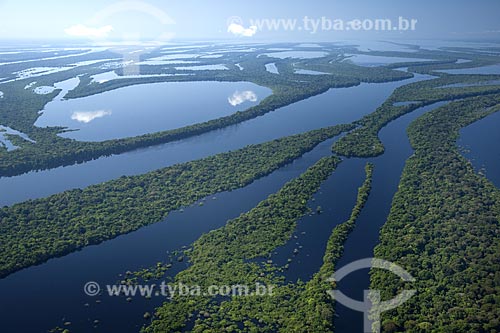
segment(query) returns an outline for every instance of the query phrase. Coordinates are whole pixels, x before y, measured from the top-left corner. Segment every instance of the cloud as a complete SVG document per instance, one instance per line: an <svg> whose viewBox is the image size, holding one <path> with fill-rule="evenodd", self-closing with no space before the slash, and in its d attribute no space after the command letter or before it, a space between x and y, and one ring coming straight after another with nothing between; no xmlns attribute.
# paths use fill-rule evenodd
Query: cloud
<svg viewBox="0 0 500 333"><path fill-rule="evenodd" d="M78 24L70 27L64 30L67 35L80 37L84 37L99 38L106 37L114 28L110 25L103 26L98 28L94 28L88 27L82 24Z"/></svg>
<svg viewBox="0 0 500 333"><path fill-rule="evenodd" d="M236 106L243 103L247 101L256 102L257 100L257 95L252 91L241 91L243 92L236 91L232 96L228 97L228 101L232 106Z"/></svg>
<svg viewBox="0 0 500 333"><path fill-rule="evenodd" d="M72 120L76 120L76 121L84 123L88 123L94 120L94 119L101 118L108 115L111 115L112 113L111 111L101 110L97 111L77 112L73 113L71 117Z"/></svg>
<svg viewBox="0 0 500 333"><path fill-rule="evenodd" d="M251 37L257 32L257 27L255 26L250 26L249 28L245 28L241 25L236 23L232 23L228 25L227 31L233 34L238 36Z"/></svg>

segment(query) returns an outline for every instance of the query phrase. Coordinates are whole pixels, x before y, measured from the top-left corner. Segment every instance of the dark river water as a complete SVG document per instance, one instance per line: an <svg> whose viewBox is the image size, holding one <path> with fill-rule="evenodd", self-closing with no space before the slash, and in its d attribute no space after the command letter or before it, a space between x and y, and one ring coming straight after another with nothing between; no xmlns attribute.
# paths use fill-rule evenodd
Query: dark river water
<svg viewBox="0 0 500 333"><path fill-rule="evenodd" d="M70 332L136 332L145 322L141 315L163 303L161 298L146 299L136 298L129 303L123 298L104 296L94 298L84 295L83 287L86 282L95 281L102 285L115 283L125 271L147 267L167 258L167 252L189 245L203 233L225 225L227 220L249 210L270 194L276 192L288 181L299 175L320 158L329 155L333 140L328 140L294 162L239 190L217 194L216 199L208 198L203 206L195 205L170 214L166 220L114 239L15 273L0 281L1 313L10 314L2 319L3 332L43 332L65 322L71 322ZM335 89L241 124L186 140L100 159L82 164L0 179L0 204L9 204L115 178L125 174L138 174L170 165L305 131L339 123L347 123L375 110L397 86L430 77L419 76L412 80L380 84L363 84L354 88ZM300 220L293 241L277 250L276 260L286 260L295 247L300 247L299 253L293 260L287 273L290 280L299 278L305 280L319 268L328 238L333 226L346 220L355 202L357 189L364 180L364 166L367 160L349 159L341 163L336 171L325 183L309 204L314 208L318 205L324 207L324 214L307 216ZM412 114L395 121L382 130L381 137L388 151L382 156L371 161L376 164L373 192L355 230L346 245L344 264L358 258L371 256L371 252L378 238L378 230L385 220L405 160L411 153L405 131L408 122L416 116ZM356 288L366 289L366 280L353 280L355 286L343 285L348 295L355 293ZM340 319L339 326L357 316L339 309ZM169 272L172 276L187 266L177 262ZM100 320L97 329L93 329L93 320Z"/></svg>
<svg viewBox="0 0 500 333"><path fill-rule="evenodd" d="M322 255L325 251L327 242L332 230L336 225L347 221L356 202L357 190L365 178L364 167L368 161L375 165L371 194L357 221L354 231L350 234L345 246L344 254L336 268L340 268L356 260L373 257L373 250L378 242L380 229L387 219L393 198L396 191L405 162L413 154L406 132L408 126L415 118L446 103L441 102L418 109L412 113L398 119L386 126L380 133L380 137L385 147L385 153L379 157L366 159L348 159L343 161L332 175L324 183L309 205L314 213L317 206L321 206L322 213L308 215L299 220L297 228L291 240L284 246L278 248L272 258L275 263L283 265L291 259L288 270L284 272L287 280L294 282L298 280L307 281L318 271L323 262ZM338 283L338 289L350 297L362 301L363 291L369 288L369 270L365 269L350 274ZM335 323L335 332L363 332L363 318L361 314L338 304L336 311L337 316Z"/></svg>
<svg viewBox="0 0 500 333"><path fill-rule="evenodd" d="M331 139L287 165L241 189L216 194L205 199L203 205L196 204L171 213L165 220L111 240L15 273L0 280L0 294L1 332L39 333L72 322L67 328L73 333L102 332L137 332L147 321L142 318L145 311L152 312L165 300L156 296L149 300L137 296L130 303L123 297L112 297L102 294L93 298L84 293L83 286L90 281L96 281L104 290L106 284L113 284L122 279L122 273L152 266L157 262L169 260L171 253L189 245L204 233L222 227L227 221L249 210L324 156L331 155L330 147L336 139ZM126 175L137 175L168 166L331 125L352 122L374 111L397 87L432 77L416 74L415 78L403 81L375 84L364 83L356 87L335 89L279 109L258 118L192 138L102 158L81 164L28 173L18 176L0 178L0 206L46 196L70 189L81 188ZM387 219L406 159L413 153L406 134L406 127L417 117L443 104L438 103L420 109L392 122L381 131L380 137L386 149L385 154L371 159L344 159L308 204L313 212L321 205L322 214L311 213L300 219L291 240L275 250L271 259L278 264L290 263L284 274L288 281L307 280L320 268L327 241L334 227L348 219L356 200L357 190L365 178L364 167L368 161L375 164L372 192L345 245L344 254L337 269L358 259L371 257L378 240L380 229ZM256 104L270 93L269 89L246 82L219 83L192 82L132 86L80 99L62 101L60 96L47 105L36 125L43 126L61 125L80 130L62 135L80 140L97 141L134 135L181 126L226 115ZM458 145L465 148L464 156L471 160L476 170L483 173L498 187L500 183L500 152L497 146L500 141L500 111L461 130ZM363 315L337 303L335 323L337 333L363 332ZM346 276L337 286L343 293L355 299L362 300L363 290L369 289L369 276L367 268ZM454 74L487 74L500 73L500 64L478 68L445 71ZM392 62L395 58L357 56L353 60L369 65ZM189 264L175 261L167 276L174 276ZM71 86L77 83L76 78L60 84ZM176 105L167 111L158 105ZM290 56L286 51L274 56ZM195 89L199 95L190 94Z"/></svg>
<svg viewBox="0 0 500 333"><path fill-rule="evenodd" d="M500 112L497 112L477 122L476 122L461 130L458 142L458 146L465 148L464 156L470 160L477 171L483 173L496 187L500 188L500 150L499 146L500 138Z"/></svg>
<svg viewBox="0 0 500 333"><path fill-rule="evenodd" d="M375 165L373 176L372 189L369 198L356 223L356 227L345 242L344 254L336 267L340 268L356 260L373 257L373 250L378 242L380 229L388 218L393 196L397 190L401 174L407 159L413 152L407 136L406 129L411 122L423 114L446 103L440 102L419 109L396 120L385 127L380 133L380 138L385 147L385 153L377 158L367 159ZM369 269L364 269L349 274L338 283L338 289L351 298L363 301L363 291L369 289ZM347 308L337 302L336 311L338 317L335 322L336 332L363 332L363 314Z"/></svg>
<svg viewBox="0 0 500 333"><path fill-rule="evenodd" d="M339 89L332 89L327 92L276 110L265 115L239 124L183 140L102 158L85 163L36 172L31 172L18 176L0 178L0 206L46 196L74 188L80 188L117 178L123 175L135 175L176 164L209 156L214 154L237 149L250 144L255 144L331 125L351 122L375 110L397 87L412 82L430 78L430 76L418 75L412 79L403 81L378 84L364 83L355 87Z"/></svg>
<svg viewBox="0 0 500 333"><path fill-rule="evenodd" d="M263 99L271 94L272 90L247 82L166 82L131 86L81 98L65 100L56 99L46 105L35 125L40 127L53 126L61 126L78 130L65 133L62 136L82 141L100 141L127 137L183 127L229 115L256 105Z"/></svg>
<svg viewBox="0 0 500 333"><path fill-rule="evenodd" d="M298 176L323 156L330 154L330 147L334 140L328 140L292 163L253 183L247 187L230 192L221 193L206 199L204 206L194 205L172 213L163 222L157 223L98 245L86 247L82 250L60 258L52 259L43 264L17 272L0 281L0 292L2 299L0 306L0 313L9 313L8 317L2 319L2 328L7 332L17 332L20 326L23 332L42 332L68 321L72 323L70 327L72 332L90 332L94 320L100 320L97 332L137 332L145 322L142 317L145 311L152 311L163 302L161 298L146 300L137 296L130 304L122 297L90 297L85 295L83 288L86 282L95 281L102 285L115 283L120 280L119 274L155 265L159 261L167 261L169 251L179 250L183 246L188 246L203 233L223 226L228 219L234 218L249 210L272 193L276 192L289 180ZM183 263L176 263L169 272L172 276L187 266ZM22 320L29 313L30 321ZM103 301L97 305L96 300Z"/></svg>

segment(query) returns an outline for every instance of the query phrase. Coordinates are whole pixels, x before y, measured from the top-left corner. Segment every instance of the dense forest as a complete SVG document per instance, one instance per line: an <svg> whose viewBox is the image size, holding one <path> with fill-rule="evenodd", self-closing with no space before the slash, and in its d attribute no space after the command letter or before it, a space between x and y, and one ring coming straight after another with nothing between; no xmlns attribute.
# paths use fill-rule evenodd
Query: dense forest
<svg viewBox="0 0 500 333"><path fill-rule="evenodd" d="M221 62L227 63L231 70L215 71L196 71L193 75L154 77L147 77L146 74L158 74L152 68L161 69L161 74L183 74L173 67L145 66L139 67L144 78L124 78L101 83L92 82L91 76L105 71L98 67L84 66L37 79L36 83L32 88L39 86L52 86L54 83L78 76L81 84L66 94L65 98L76 98L95 94L131 85L164 82L209 81L247 81L273 89L273 94L254 107L223 117L181 128L127 138L97 142L82 142L61 137L57 135L67 129L59 127L40 128L33 125L40 115L39 111L61 91L57 89L48 95L39 95L23 88L29 80L21 80L2 85L4 96L0 101L0 123L25 133L37 143L35 144L13 136L14 143L22 148L9 152L0 150L0 176L11 176L34 170L50 168L87 161L111 154L117 154L144 147L175 141L239 123L259 116L299 101L325 92L329 89L354 86L364 82L385 82L410 78L414 74L390 69L376 69L366 68L339 61L330 65L334 70L335 74L318 77L294 74L292 58L278 61L278 67L284 72L278 76L265 71L265 64L276 61L266 56L256 57L256 53L252 52L247 54L227 55L222 59L204 59L202 66ZM234 62L242 63L244 70L235 69ZM50 60L41 62L50 66ZM0 73L10 68L0 68ZM337 57L338 49L333 56ZM154 51L149 57L155 56Z"/></svg>
<svg viewBox="0 0 500 333"><path fill-rule="evenodd" d="M209 195L242 187L292 161L322 142L352 128L352 125L339 125L289 137L282 138L258 145L252 145L236 151L216 155L203 159L176 165L138 176L125 177L83 189L71 190L42 199L33 200L0 209L0 247L2 255L0 259L0 277L22 268L42 262L52 257L63 255L88 245L95 244L161 220L171 211L191 204Z"/></svg>
<svg viewBox="0 0 500 333"><path fill-rule="evenodd" d="M405 285L397 277L386 271L374 270L371 277L372 289L380 289L385 299L390 299L404 289L417 289L416 295L405 304L382 315L382 324L384 332L496 332L500 326L499 317L500 274L499 251L500 191L484 178L475 173L470 163L459 154L456 145L459 129L500 109L500 94L455 102L424 115L411 124L408 131L415 154L407 161L398 191L394 199L390 215L381 231L380 243L375 250L376 257L393 261L408 270L417 279L413 284Z"/></svg>
<svg viewBox="0 0 500 333"><path fill-rule="evenodd" d="M280 191L258 204L255 208L235 219L228 222L226 226L205 235L195 242L188 254L192 266L177 275L174 281L199 286L242 284L252 285L256 282L275 286L272 297L266 296L235 297L219 299L211 299L207 297L179 297L165 303L157 311L151 323L143 332L165 332L180 331L191 321L193 326L190 330L194 332L221 332L225 331L238 332L333 332L334 302L327 292L335 286L327 280L333 274L335 264L342 254L343 245L368 197L371 187L373 165L366 165L366 180L359 189L357 201L349 220L335 227L327 243L323 265L309 282L285 283L280 273L280 268L264 259L277 247L285 243L291 236L297 221L307 210L307 203L313 194L334 169L339 160L335 157L325 157L300 176L286 184ZM253 258L262 258L262 263L248 260Z"/></svg>
<svg viewBox="0 0 500 333"><path fill-rule="evenodd" d="M386 101L374 112L364 117L355 123L361 126L351 132L336 142L332 148L334 152L344 156L353 157L371 157L379 155L384 152L384 148L378 137L379 131L386 125L393 120L401 116L411 112L423 106L442 101L450 101L474 96L496 94L500 91L500 85L482 86L473 86L453 87L454 84L479 83L498 80L500 76L496 75L444 75L438 78L417 82L402 86L396 89ZM412 103L405 105L398 105L394 103L411 101Z"/></svg>
<svg viewBox="0 0 500 333"><path fill-rule="evenodd" d="M387 222L380 233L380 243L375 250L376 257L393 261L406 269L416 278L416 282L404 284L389 272L378 270L371 271L371 288L381 290L384 299L390 299L404 289L417 289L417 294L404 305L382 315L382 330L386 332L500 332L500 268L499 255L500 191L483 177L475 173L470 163L458 153L456 142L461 128L500 110L500 75L450 75L441 70L479 67L498 63L497 55L473 53L469 49L425 50L415 47L411 55L414 61L372 67L355 65L350 58L357 54L408 58L409 52L360 51L353 47L324 44L325 56L311 59L271 58L260 49L198 60L199 65L223 64L228 70L215 71L201 70L189 74L172 66L140 65L141 74L173 74L167 77L123 78L102 83L93 82L91 76L109 71L97 65L72 66L77 61L92 61L116 56L107 51L79 55L70 49L60 53L73 58L40 61L40 66L68 66L68 70L37 78L33 89L78 76L81 83L64 98L78 98L137 84L197 81L251 82L272 89L272 94L253 107L224 117L172 130L121 139L98 142L81 142L58 136L67 128L58 127L42 128L34 126L41 109L61 91L38 96L25 87L31 78L2 83L0 106L0 124L26 133L34 142L27 141L16 135L5 135L18 149L10 151L0 145L0 177L87 161L108 155L179 140L240 123L335 88L408 79L417 73L426 75L424 80L400 86L377 109L351 124L336 125L259 144L135 176L128 176L85 188L69 190L46 198L31 200L0 209L0 279L20 270L161 221L172 211L191 205L211 195L244 187L292 162L324 141L344 133L332 146L333 156L325 157L249 211L230 221L223 227L203 235L185 252L190 267L176 275L174 282L201 286L262 283L275 286L273 297L217 297L175 298L159 307L142 331L146 333L188 330L195 332L334 332L334 300L326 293L336 285L328 280L343 252L344 244L369 196L374 167L370 163L365 166L365 181L359 189L356 204L348 220L334 228L327 243L321 268L309 281L284 282L286 268L270 261L270 253L290 240L299 219L310 211L310 200L344 157L373 157L384 153L384 147L378 136L381 129L392 121L421 107L440 102L450 102L413 122L407 131L415 154L407 161ZM0 66L0 79L16 79L15 73L24 69L22 62ZM160 279L167 267L160 264L141 275ZM295 74L298 69L318 71L326 75ZM267 72L265 65L274 62L280 75ZM161 50L154 50L140 60L162 55ZM0 55L0 62L15 59L15 55ZM294 45L281 44L273 46L308 50ZM19 59L28 60L39 55L26 53ZM125 76L127 72L119 66L115 73Z"/></svg>
<svg viewBox="0 0 500 333"><path fill-rule="evenodd" d="M97 142L82 142L57 136L66 129L58 127L40 128L33 125L43 107L59 93L59 88L47 95L38 95L24 88L30 79L10 82L1 86L5 96L0 100L0 123L25 133L37 143L35 144L15 136L10 136L13 143L22 148L9 152L0 149L0 175L11 176L34 170L38 170L87 161L103 156L121 153L140 148L178 140L237 124L334 88L354 86L364 82L385 82L413 78L413 73L393 69L406 65L402 63L381 67L363 67L350 63L344 53L392 56L404 56L408 53L388 52L377 52L363 53L351 48L332 48L326 57L296 61L289 59L276 60L265 56L257 56L259 51L245 53L227 54L221 59L204 59L199 65L223 63L230 69L222 71L197 71L189 75L157 77L127 78L100 83L92 82L91 76L106 72L97 65L88 65L38 78L32 88L46 86L78 76L81 84L66 94L65 98L75 98L87 96L131 85L161 82L212 81L249 81L272 89L273 93L258 105L231 115L186 127L127 138ZM472 87L465 89L431 89L435 83L479 81L483 78L437 73L435 69L475 67L491 63L496 59L491 56L452 52L420 50L411 56L434 60L432 70L424 71L441 77L426 86L408 85L406 89L395 92L400 100L447 100L499 91L497 87ZM384 104L370 117L366 117L358 122L362 126L337 144L335 150L344 156L371 156L383 153L383 148L376 136L380 128L396 117L413 110L416 106L399 108ZM164 67L143 65L139 67L141 74L183 74L181 70L177 70L173 67ZM112 52L104 51L76 57L58 64L69 66L76 60L83 61L115 57ZM330 74L317 76L295 74L295 69L307 69L320 71ZM8 77L10 71L22 70L21 64L1 66L0 73ZM280 71L280 76L265 71L265 64L275 62ZM358 140L366 141L363 145L357 144L359 151L351 151L350 147ZM43 60L39 65L54 66L57 60ZM456 63L457 56L475 61L460 64ZM162 55L158 49L150 53L147 58ZM417 88L425 95L413 96L413 88ZM411 64L430 66L423 61ZM235 63L241 64L243 70L236 69ZM124 74L122 69L117 69L118 74Z"/></svg>

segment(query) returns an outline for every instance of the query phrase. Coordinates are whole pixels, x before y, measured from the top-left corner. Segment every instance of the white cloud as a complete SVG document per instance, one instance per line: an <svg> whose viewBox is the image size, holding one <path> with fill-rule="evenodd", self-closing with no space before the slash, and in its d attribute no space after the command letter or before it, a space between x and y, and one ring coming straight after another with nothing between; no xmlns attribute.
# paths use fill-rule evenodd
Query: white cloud
<svg viewBox="0 0 500 333"><path fill-rule="evenodd" d="M113 29L112 25L108 25L97 28L92 28L81 24L77 24L70 27L64 30L66 34L71 36L84 37L99 38L106 37Z"/></svg>
<svg viewBox="0 0 500 333"><path fill-rule="evenodd" d="M73 113L71 117L72 120L76 120L76 121L84 123L88 123L92 121L97 118L101 118L108 115L111 115L112 113L111 111L101 110L97 111L77 112Z"/></svg>
<svg viewBox="0 0 500 333"><path fill-rule="evenodd" d="M256 34L257 30L257 26L250 26L249 28L245 28L241 25L236 23L232 23L228 26L227 31L233 34L238 36L251 37Z"/></svg>
<svg viewBox="0 0 500 333"><path fill-rule="evenodd" d="M256 102L257 100L257 95L252 91L241 91L243 92L236 91L232 96L228 97L228 101L232 106L236 106L243 103L247 101Z"/></svg>

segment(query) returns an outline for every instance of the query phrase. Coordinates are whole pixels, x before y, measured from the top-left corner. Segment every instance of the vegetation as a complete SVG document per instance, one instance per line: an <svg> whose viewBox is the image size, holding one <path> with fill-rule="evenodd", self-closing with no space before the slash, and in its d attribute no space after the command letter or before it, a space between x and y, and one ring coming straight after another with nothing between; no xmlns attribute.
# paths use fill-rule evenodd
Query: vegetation
<svg viewBox="0 0 500 333"><path fill-rule="evenodd" d="M265 256L276 247L285 243L291 236L298 218L307 212L307 202L318 189L322 181L330 175L339 161L337 157L325 157L300 176L286 184L279 192L270 196L250 211L228 222L226 226L204 235L194 243L189 255L192 265L186 270L178 274L175 280L188 285L198 285L204 287L212 285L221 285L254 284L258 282L268 285L275 284L282 280L274 274L270 265L261 266L256 263L248 262L248 259ZM220 303L208 298L202 299L196 295L196 299L189 297L178 297L159 308L155 314L156 320L143 331L150 332L181 331L189 317L199 312L207 319L212 317L220 309L225 307L225 302ZM277 297L258 297L258 301L265 301L264 306L270 301L290 296L290 292ZM202 332L208 327L198 319L192 331ZM225 321L209 320L216 325L224 325ZM228 329L237 329L237 325L230 325ZM251 321L245 321L246 325L252 324ZM266 312L271 317L272 313Z"/></svg>
<svg viewBox="0 0 500 333"><path fill-rule="evenodd" d="M110 140L99 142L81 142L62 138L54 135L62 130L58 128L46 129L35 128L25 131L37 144L33 144L25 141L20 141L22 148L4 155L0 160L0 175L14 175L32 170L40 169L86 161L102 156L122 153L130 150L177 140L204 133L213 130L231 125L260 116L275 109L323 92L329 89L331 85L317 85L305 90L297 86L292 89L281 89L275 88L273 95L268 97L258 105L243 112L237 112L231 115L213 120L172 130L122 139ZM41 104L36 107L41 109Z"/></svg>
<svg viewBox="0 0 500 333"><path fill-rule="evenodd" d="M401 265L416 278L416 282L406 285L388 271L372 270L371 287L382 291L382 299L391 299L403 289L416 289L417 293L407 302L393 310L382 314L382 328L387 332L497 332L500 325L500 297L500 264L498 260L499 251L500 191L484 178L475 173L470 163L457 152L456 144L459 129L500 109L500 95L496 94L454 102L429 113L413 122L408 131L415 154L407 161L398 191L394 198L390 215L380 234L380 243L375 250L376 257L386 259Z"/></svg>
<svg viewBox="0 0 500 333"><path fill-rule="evenodd" d="M22 131L37 142L31 143L12 135L8 138L21 149L10 152L0 146L0 176L86 161L102 156L181 139L239 123L336 87L348 87L364 82L384 82L411 78L413 74L393 69L407 66L414 72L432 75L436 78L400 87L374 112L352 124L330 127L265 143L132 177L125 177L81 190L74 190L0 209L0 278L18 270L137 229L165 218L170 211L192 204L209 195L242 187L292 161L325 140L346 131L352 131L335 143L332 149L340 155L364 157L380 155L384 150L377 133L391 121L420 107L440 101L456 101L424 116L412 124L408 132L415 154L408 161L386 225L382 229L375 256L396 262L418 279L412 287L404 284L385 271L373 270L372 288L382 290L386 300L408 287L417 288L418 294L402 306L383 314L383 331L498 332L500 281L499 245L500 192L485 179L475 174L471 166L456 150L455 143L459 129L500 109L500 85L457 86L499 80L499 75L449 75L438 70L476 67L496 63L498 56L474 54L464 49L445 51L416 50L411 56L434 61L403 63L374 68L357 66L347 61L344 52L375 55L409 56L401 52L361 52L348 48L342 50L330 45L330 53L323 58L294 60L269 58L257 52L225 55L220 59L204 60L203 64L225 63L229 71L199 71L188 76L129 78L100 84L92 83L91 76L105 70L97 66L82 66L40 78L35 85L47 85L79 75L82 83L66 97L76 98L135 84L171 81L250 81L272 89L274 94L253 108L225 117L178 129L123 139L98 142L80 142L59 137L64 128L38 128L33 125L44 105L58 94L34 95L24 88L29 79L2 84L3 97L0 101L0 124ZM265 260L275 248L289 240L299 218L307 211L307 203L340 161L337 156L324 158L250 211L228 222L226 226L201 236L185 254L192 265L176 276L175 281L200 286L262 283L275 286L273 297L176 297L158 309L144 333L187 330L198 332L242 331L255 332L333 332L334 303L326 292L335 286L327 281L343 251L343 245L370 193L373 166L367 164L366 177L349 220L335 227L328 241L323 265L310 281L285 284L283 269ZM160 278L172 265L159 263L153 268L125 276L124 283L134 283L137 275L147 280ZM42 66L68 65L76 60L103 59L106 52L63 60L41 61ZM146 66L140 68L142 74L187 74L172 67ZM15 71L24 69L25 64L9 64L0 68L2 77L13 78ZM321 71L330 75L311 76L295 74L297 68ZM264 65L275 62L281 75L266 73ZM149 55L162 55L158 49ZM470 62L457 63L459 58ZM396 104L411 101L407 106ZM245 69L236 68L236 62Z"/></svg>
<svg viewBox="0 0 500 333"><path fill-rule="evenodd" d="M48 95L36 95L30 90L23 89L25 85L34 79L26 79L3 84L2 89L4 96L0 101L0 123L27 134L36 144L18 138L16 142L22 148L11 152L0 150L0 176L11 176L34 170L50 168L82 162L113 154L118 154L140 148L179 140L243 122L315 95L323 93L332 88L355 86L363 82L384 82L411 78L412 74L385 68L365 68L347 63L338 62L330 64L332 73L337 73L318 77L294 74L292 58L280 60L263 56L257 57L258 53L239 54L233 55L227 53L222 59L204 59L200 66L224 62L231 70L211 71L185 71L163 66L139 66L140 74L190 74L181 76L126 78L100 83L92 82L90 76L110 70L101 68L101 64L76 67L69 70L37 78L35 87L45 85L51 86L56 82L79 76L80 85L66 94L65 98L77 98L136 84L164 82L209 81L249 81L272 89L273 94L265 99L257 106L220 118L176 129L127 138L97 142L82 142L57 136L66 129L60 127L38 128L33 125L40 115L39 111L61 91L59 89ZM278 76L265 71L265 63L276 62L282 73ZM19 70L25 68L18 64L1 70L6 70L5 74L14 69ZM51 66L55 60L40 61L40 65ZM77 58L87 60L97 58L96 54ZM63 61L58 66L73 62L77 59ZM240 63L245 70L237 69L234 63ZM99 56L114 57L107 53L99 53ZM162 54L155 50L149 57ZM326 58L337 57L337 52ZM123 70L118 68L117 72L123 75Z"/></svg>
<svg viewBox="0 0 500 333"><path fill-rule="evenodd" d="M327 280L333 274L335 264L340 257L348 233L354 226L355 221L367 199L370 191L373 165L366 165L366 179L359 191L356 205L349 220L335 228L327 244L323 265L310 281L285 284L278 273L279 269L271 264L248 262L248 259L265 257L272 252L274 248L285 243L291 236L296 224L296 220L307 211L307 202L339 161L336 157L328 157L321 160L302 175L288 183L277 193L271 196L247 213L231 221L224 227L203 236L193 244L193 250L188 253L193 266L178 274L175 280L186 284L206 286L214 284L224 285L241 284L251 285L257 282L274 285L273 295L259 296L236 296L219 300L196 297L178 297L159 308L151 325L143 329L144 332L171 332L185 330L188 322L192 324L191 331L196 332L279 332L333 332L334 302L327 292L334 287Z"/></svg>
<svg viewBox="0 0 500 333"><path fill-rule="evenodd" d="M387 100L374 112L364 117L355 123L361 126L336 142L332 147L333 151L344 156L367 157L378 156L384 152L384 148L378 137L378 133L382 128L395 119L419 108L428 105L441 101L455 100L473 96L495 94L500 92L500 85L485 86L453 87L442 88L447 86L459 83L473 83L498 80L500 76L496 75L444 75L444 76L431 80L422 81L413 83L397 88ZM410 104L398 106L397 102L414 101Z"/></svg>
<svg viewBox="0 0 500 333"><path fill-rule="evenodd" d="M385 67L368 67L358 66L337 56L335 57L326 57L299 62L295 64L295 68L297 68L317 71L331 74L340 79L343 78L355 78L361 82L365 82L376 83L408 79L413 77L412 73L400 71L396 71ZM321 79L324 76L320 76Z"/></svg>
<svg viewBox="0 0 500 333"><path fill-rule="evenodd" d="M95 244L161 220L171 211L191 204L209 195L242 187L292 161L313 148L321 142L353 127L349 125L340 125L284 138L191 162L180 164L138 176L125 177L83 189L71 190L42 199L28 201L13 206L0 209L0 247L2 255L0 259L0 276L5 276L19 269L43 262L49 258L62 255L91 244Z"/></svg>
<svg viewBox="0 0 500 333"><path fill-rule="evenodd" d="M329 262L334 264L342 257L345 242L350 232L354 229L356 221L360 214L362 209L366 203L371 190L372 179L373 175L374 165L369 163L365 168L366 176L365 182L362 185L358 190L358 195L356 204L349 219L345 222L335 227L330 238L329 239L325 256L325 263Z"/></svg>
<svg viewBox="0 0 500 333"><path fill-rule="evenodd" d="M297 60L270 58L262 54L267 48L257 49L253 52L225 53L220 59L196 58L200 65L225 64L230 70L212 71L195 71L177 70L174 65L168 66L140 65L137 70L142 74L172 74L172 76L131 78L124 78L103 83L92 82L91 76L111 70L102 64L115 66L118 74L126 74L120 64L109 60L116 60L117 55L109 51L95 52L66 58L37 61L37 66L54 67L65 66L71 69L36 78L36 83L33 87L49 85L78 76L81 82L77 88L67 93L66 98L77 98L131 85L159 82L200 81L249 81L273 89L273 94L254 107L225 117L181 128L122 139L99 142L81 142L57 136L66 129L60 127L38 128L34 124L45 104L54 98L59 89L48 95L36 95L30 90L23 89L25 85L32 82L35 77L2 84L3 97L0 101L0 123L27 134L36 144L18 138L14 139L21 148L10 152L0 148L0 176L12 176L26 172L83 162L112 154L118 154L140 148L183 139L242 122L262 115L287 105L324 92L331 88L347 87L357 85L363 82L384 82L411 78L413 74L392 69L411 64L411 69L418 72L436 75L452 81L456 78L467 80L467 76L446 75L435 70L442 69L475 67L494 63L498 61L497 57L485 54L473 54L469 50L435 51L417 49L411 53L411 58L433 59L432 63L425 61L379 67L364 67L355 65L346 60L344 53L357 54L408 57L408 52L361 52L352 47L339 48L333 45L325 44L328 54L322 58ZM372 156L384 152L377 136L379 129L396 117L413 110L409 108L396 108L385 104L370 117L358 122L362 127L339 142L335 150L346 156ZM445 90L440 97L434 95L433 99L454 99L488 92L486 88L469 88L469 92ZM1 66L0 73L5 78L14 78L12 73L30 68L32 63L18 63ZM301 68L320 71L331 74L316 76L294 74L295 70ZM275 62L281 75L269 74L265 69L265 64ZM163 55L162 50L158 49L140 57L144 60ZM75 62L104 61L92 65L74 66ZM361 139L366 142L356 145L360 151L352 151L348 148ZM455 63L458 58L472 61L463 63ZM217 49L212 46L204 49L206 52ZM406 90L406 98L411 98L410 90ZM240 64L244 70L237 68L235 64ZM288 46L301 50L292 44Z"/></svg>

